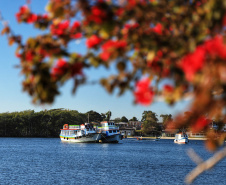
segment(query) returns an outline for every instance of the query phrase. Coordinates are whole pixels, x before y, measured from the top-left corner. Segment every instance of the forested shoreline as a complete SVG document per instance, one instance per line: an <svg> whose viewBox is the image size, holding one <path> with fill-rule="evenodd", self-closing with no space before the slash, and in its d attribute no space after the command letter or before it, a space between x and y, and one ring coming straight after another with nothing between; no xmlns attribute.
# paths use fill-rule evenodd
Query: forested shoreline
<svg viewBox="0 0 226 185"><path fill-rule="evenodd" d="M62 129L64 124L75 125L80 125L88 122L98 126L101 121L111 120L116 123L123 122L127 123L130 121L139 121L135 116L130 119L128 119L124 116L111 119L111 111L104 113L99 113L95 111L91 110L85 113L81 113L76 110L71 110L60 108L62 109L57 109L45 110L38 112L33 111L35 110L27 110L19 112L11 112L0 113L0 137L59 137L60 129ZM172 114L161 114L160 116L164 122L160 123L158 121L158 116L155 112L149 111L144 111L142 114L142 118L141 120L142 124L142 128L140 127L135 129L141 130L143 134L148 135L155 135L160 133L166 122L172 120Z"/></svg>
<svg viewBox="0 0 226 185"><path fill-rule="evenodd" d="M100 114L94 111L90 111L86 113L81 113L76 110L56 109L50 109L52 110L47 110L36 112L33 110L29 110L18 112L14 112L10 113L8 112L4 113L0 113L0 137L59 137L60 130L63 126L63 124L77 124L79 125L88 121L93 122L98 122L102 121L106 118L106 114Z"/></svg>

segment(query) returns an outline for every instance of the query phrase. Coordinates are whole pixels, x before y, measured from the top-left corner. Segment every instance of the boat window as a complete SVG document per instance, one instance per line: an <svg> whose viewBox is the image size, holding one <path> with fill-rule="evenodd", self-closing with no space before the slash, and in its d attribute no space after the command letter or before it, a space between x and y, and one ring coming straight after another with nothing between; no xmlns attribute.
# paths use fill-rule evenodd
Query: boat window
<svg viewBox="0 0 226 185"><path fill-rule="evenodd" d="M110 130L109 133L112 133L112 130Z"/></svg>

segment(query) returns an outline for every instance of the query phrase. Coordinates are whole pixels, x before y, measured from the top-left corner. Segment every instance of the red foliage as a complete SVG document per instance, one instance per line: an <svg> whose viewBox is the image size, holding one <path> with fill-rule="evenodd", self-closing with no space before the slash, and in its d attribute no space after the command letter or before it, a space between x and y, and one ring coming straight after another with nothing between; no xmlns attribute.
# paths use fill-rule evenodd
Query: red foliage
<svg viewBox="0 0 226 185"><path fill-rule="evenodd" d="M195 51L192 53L187 54L186 56L182 58L180 65L180 66L184 72L187 80L190 81L192 81L194 77L195 73L202 69L203 66L206 58L206 56L214 57L218 57L222 59L226 59L226 44L224 44L222 35L218 35L213 38L206 41L205 41L203 45L197 47Z"/></svg>
<svg viewBox="0 0 226 185"><path fill-rule="evenodd" d="M154 92L152 88L151 89L150 84L151 80L149 78L145 78L137 82L135 91L134 92L135 99L136 103L140 103L139 104L147 106L151 104L153 100Z"/></svg>
<svg viewBox="0 0 226 185"><path fill-rule="evenodd" d="M94 22L98 24L101 24L103 21L104 20L106 19L106 14L105 10L102 9L98 6L93 6L91 9L91 15L87 17L87 21L89 22L91 22L89 21Z"/></svg>
<svg viewBox="0 0 226 185"><path fill-rule="evenodd" d="M86 44L87 47L90 48L94 47L99 44L101 44L99 43L103 40L102 39L95 35L92 35L91 37L87 39Z"/></svg>
<svg viewBox="0 0 226 185"><path fill-rule="evenodd" d="M34 56L33 52L29 50L29 52L28 50L25 54L25 57L26 61L30 62L31 61L33 60Z"/></svg>
<svg viewBox="0 0 226 185"><path fill-rule="evenodd" d="M21 18L24 14L29 13L29 8L25 5L21 7L20 8L18 14L17 12L15 16L16 16L18 22L21 22L22 20L22 18Z"/></svg>
<svg viewBox="0 0 226 185"><path fill-rule="evenodd" d="M21 7L20 8L20 9L18 13L16 13L16 17L18 22L24 21L28 23L32 23L36 21L37 21L38 16L35 14L30 13L30 12L29 8L25 5Z"/></svg>
<svg viewBox="0 0 226 185"><path fill-rule="evenodd" d="M82 33L74 33L76 34L72 34L71 37L71 38L78 39L82 37Z"/></svg>
<svg viewBox="0 0 226 185"><path fill-rule="evenodd" d="M114 13L118 16L121 16L123 14L124 10L123 8L118 8L116 12Z"/></svg>
<svg viewBox="0 0 226 185"><path fill-rule="evenodd" d="M163 91L170 93L173 92L174 89L173 86L166 84L165 86L164 84Z"/></svg>
<svg viewBox="0 0 226 185"><path fill-rule="evenodd" d="M70 34L71 38L78 39L82 37L82 34L79 30L81 26L81 23L77 21L75 21L72 25L70 30Z"/></svg>
<svg viewBox="0 0 226 185"><path fill-rule="evenodd" d="M201 46L198 46L194 52L187 55L181 60L180 66L184 72L187 80L190 81L192 81L196 72L200 70L203 66L206 53L205 48Z"/></svg>
<svg viewBox="0 0 226 185"><path fill-rule="evenodd" d="M59 59L57 62L56 66L53 68L51 74L54 79L55 79L63 75L64 75L67 70L69 66L67 62L63 59Z"/></svg>
<svg viewBox="0 0 226 185"><path fill-rule="evenodd" d="M63 36L69 34L70 38L77 39L81 38L82 37L82 33L79 30L81 25L80 22L76 21L73 23L71 27L70 26L70 21L68 20L55 24L53 24L50 26L50 30L52 34L61 37L59 36Z"/></svg>
<svg viewBox="0 0 226 185"><path fill-rule="evenodd" d="M16 52L16 54L15 54L17 58L21 58L22 55L20 53Z"/></svg>
<svg viewBox="0 0 226 185"><path fill-rule="evenodd" d="M131 7L131 8L135 6L136 6L137 3L136 0L128 0L129 7Z"/></svg>
<svg viewBox="0 0 226 185"><path fill-rule="evenodd" d="M76 30L76 29L80 28L81 24L79 21L75 21L72 25L72 30Z"/></svg>
<svg viewBox="0 0 226 185"><path fill-rule="evenodd" d="M156 33L160 35L162 35L162 30L163 28L161 24L159 23L157 23L154 28L151 29Z"/></svg>
<svg viewBox="0 0 226 185"><path fill-rule="evenodd" d="M205 118L205 117L202 116L198 118L195 124L193 124L191 128L193 132L198 132L202 130L208 125L209 125L210 121Z"/></svg>
<svg viewBox="0 0 226 185"><path fill-rule="evenodd" d="M104 52L100 54L100 58L104 61L106 61L110 58L111 54L112 53L106 52Z"/></svg>
<svg viewBox="0 0 226 185"><path fill-rule="evenodd" d="M29 23L35 23L33 22L37 21L38 16L35 14L30 14L29 17L28 17L26 22Z"/></svg>
<svg viewBox="0 0 226 185"><path fill-rule="evenodd" d="M226 44L224 44L222 35L218 35L216 36L212 39L209 40L204 43L205 48L209 55L213 57L217 57L215 56L222 58L222 59L226 59Z"/></svg>
<svg viewBox="0 0 226 185"><path fill-rule="evenodd" d="M71 21L67 20L65 21L57 24L53 24L50 26L50 30L53 35L60 36L64 35L67 29L69 28L70 22Z"/></svg>
<svg viewBox="0 0 226 185"><path fill-rule="evenodd" d="M102 45L103 54L102 52L100 55L101 59L105 61L107 61L110 57L112 53L116 50L122 49L126 49L125 48L127 45L126 41L122 40L116 41L110 40L106 42Z"/></svg>

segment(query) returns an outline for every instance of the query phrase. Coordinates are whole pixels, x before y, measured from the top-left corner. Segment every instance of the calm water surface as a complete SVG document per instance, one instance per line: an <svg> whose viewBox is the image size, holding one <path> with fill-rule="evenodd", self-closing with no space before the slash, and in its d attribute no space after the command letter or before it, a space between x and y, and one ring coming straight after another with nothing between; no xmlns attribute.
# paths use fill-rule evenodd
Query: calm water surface
<svg viewBox="0 0 226 185"><path fill-rule="evenodd" d="M128 185L165 184L184 184L184 176L196 166L189 158L186 153L187 148L193 148L203 159L207 159L213 155L207 152L203 145L203 141L192 141L186 145L182 145L174 144L172 140L149 141L149 140L138 141L134 139L128 139L122 140L121 144L91 144L63 143L57 138L52 139L34 138L1 138L0 147L1 160L0 171L0 184L38 184L43 185L48 184L84 184L88 185L101 184L124 184ZM193 184L209 184L226 185L226 160L224 159L210 171L202 174Z"/></svg>

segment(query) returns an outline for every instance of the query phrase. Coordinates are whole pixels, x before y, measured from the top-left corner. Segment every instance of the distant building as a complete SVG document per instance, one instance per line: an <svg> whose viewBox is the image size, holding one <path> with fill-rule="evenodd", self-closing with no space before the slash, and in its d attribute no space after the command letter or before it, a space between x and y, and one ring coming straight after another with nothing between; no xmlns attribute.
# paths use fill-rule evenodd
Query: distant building
<svg viewBox="0 0 226 185"><path fill-rule="evenodd" d="M128 125L128 123L124 122L118 122L120 123L116 123L114 124L120 128L123 127L127 127Z"/></svg>
<svg viewBox="0 0 226 185"><path fill-rule="evenodd" d="M133 128L134 127L140 129L143 122L139 121L129 121L128 123L128 127Z"/></svg>
<svg viewBox="0 0 226 185"><path fill-rule="evenodd" d="M178 129L166 129L162 131L162 136L165 137L175 137L175 135L178 131Z"/></svg>
<svg viewBox="0 0 226 185"><path fill-rule="evenodd" d="M187 132L188 137L201 138L206 137L206 134L204 132L194 133L190 131L191 132Z"/></svg>
<svg viewBox="0 0 226 185"><path fill-rule="evenodd" d="M123 135L125 137L130 136L134 136L135 134L135 129L133 128L120 128L120 132L122 136Z"/></svg>

